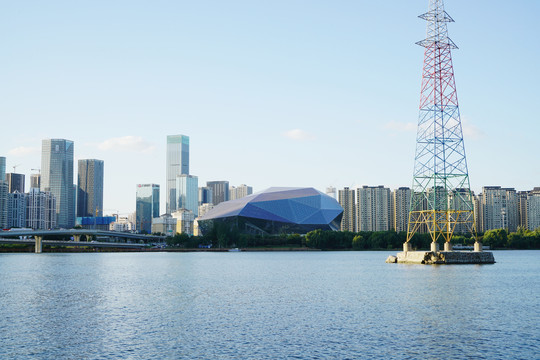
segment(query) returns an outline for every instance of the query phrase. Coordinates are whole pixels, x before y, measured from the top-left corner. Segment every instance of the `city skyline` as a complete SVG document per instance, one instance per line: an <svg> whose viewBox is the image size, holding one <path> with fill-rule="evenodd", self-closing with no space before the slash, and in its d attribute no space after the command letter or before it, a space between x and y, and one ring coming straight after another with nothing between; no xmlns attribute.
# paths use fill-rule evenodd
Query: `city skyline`
<svg viewBox="0 0 540 360"><path fill-rule="evenodd" d="M126 3L77 5L52 1L45 4L9 4L3 13L2 32L8 35L2 59L5 81L0 90L5 105L0 108L0 117L24 126L24 130L2 134L0 156L7 157L6 173L17 165L17 172L29 176L40 164L40 142L46 138L65 138L75 142L75 161L86 158L102 158L108 166L104 187L104 212L132 212L135 208L135 184L157 183L165 190L166 135L182 133L190 136L190 172L199 176L200 184L225 178L231 185L248 184L257 192L273 186L312 186L318 189L384 185L392 189L412 185L418 101L423 50L413 43L425 37L425 22L415 18L425 11L425 0L411 4L392 1L393 12L385 11L388 4L363 1L332 4L313 2L254 4L237 1L207 7L201 4L165 2L158 5ZM539 2L521 1L518 5L480 1L473 3L455 0L444 4L457 23L449 31L460 49L453 52L472 190L479 194L483 186L493 185L531 191L540 177L540 168L534 163L535 137L540 127L532 108L539 91L527 87L540 80L538 64L540 50L534 35L540 31L534 16L540 9ZM492 49L505 48L492 57ZM165 191L161 191L161 203L165 205Z"/></svg>

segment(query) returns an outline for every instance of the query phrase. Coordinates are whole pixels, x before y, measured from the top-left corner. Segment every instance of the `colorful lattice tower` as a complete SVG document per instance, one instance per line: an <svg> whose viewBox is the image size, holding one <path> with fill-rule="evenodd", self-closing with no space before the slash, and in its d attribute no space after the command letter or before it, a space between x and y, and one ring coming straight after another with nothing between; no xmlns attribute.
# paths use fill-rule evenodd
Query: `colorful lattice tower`
<svg viewBox="0 0 540 360"><path fill-rule="evenodd" d="M454 232L470 231L475 237L474 206L470 185L461 123L451 55L451 50L458 48L448 36L447 23L454 21L444 9L443 0L430 0L429 11L419 17L427 21L427 38L416 43L425 48L422 85L417 134L417 139L411 203L407 239L403 251L411 251L410 241L415 233L420 231L429 232L432 240L431 251L438 251L438 242L444 240L446 251L452 251L451 240ZM475 250L481 251L481 245L475 241Z"/></svg>

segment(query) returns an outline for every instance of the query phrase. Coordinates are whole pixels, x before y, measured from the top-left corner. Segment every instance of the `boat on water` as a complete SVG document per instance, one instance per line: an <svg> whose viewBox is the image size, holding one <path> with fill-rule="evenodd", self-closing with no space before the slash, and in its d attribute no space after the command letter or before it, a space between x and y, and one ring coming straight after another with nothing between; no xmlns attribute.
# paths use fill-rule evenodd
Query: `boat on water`
<svg viewBox="0 0 540 360"><path fill-rule="evenodd" d="M231 252L238 252L242 251L238 248L232 248L227 251Z"/></svg>

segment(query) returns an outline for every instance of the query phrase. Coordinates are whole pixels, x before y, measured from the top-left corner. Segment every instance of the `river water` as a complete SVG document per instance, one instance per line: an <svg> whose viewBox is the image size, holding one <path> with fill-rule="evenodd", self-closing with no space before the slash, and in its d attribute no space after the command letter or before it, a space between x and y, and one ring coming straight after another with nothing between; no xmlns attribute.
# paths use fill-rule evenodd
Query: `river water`
<svg viewBox="0 0 540 360"><path fill-rule="evenodd" d="M388 264L384 262L390 252L248 252L226 253L150 253L12 254L0 255L0 359L365 359L540 359L540 268L537 251L494 251L496 265L455 265L437 266Z"/></svg>

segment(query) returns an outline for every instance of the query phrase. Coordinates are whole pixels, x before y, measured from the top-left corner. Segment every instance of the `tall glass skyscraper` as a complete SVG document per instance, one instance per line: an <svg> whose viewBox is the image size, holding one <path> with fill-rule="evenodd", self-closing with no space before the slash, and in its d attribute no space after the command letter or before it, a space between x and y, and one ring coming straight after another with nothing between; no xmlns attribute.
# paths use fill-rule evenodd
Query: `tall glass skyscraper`
<svg viewBox="0 0 540 360"><path fill-rule="evenodd" d="M222 202L229 201L229 182L227 181L209 181L206 186L212 189L213 197L213 205L217 205Z"/></svg>
<svg viewBox="0 0 540 360"><path fill-rule="evenodd" d="M57 226L64 228L72 228L75 224L75 195L73 178L74 174L73 164L74 152L74 145L73 141L62 139L43 139L42 144L41 175L41 191L50 192L55 196L56 200Z"/></svg>
<svg viewBox="0 0 540 360"><path fill-rule="evenodd" d="M178 176L176 181L177 201L177 209L186 209L192 211L196 218L198 215L198 176L187 175L183 174Z"/></svg>
<svg viewBox="0 0 540 360"><path fill-rule="evenodd" d="M78 160L77 213L77 217L88 217L103 216L103 194L104 172L104 164L103 160L89 159Z"/></svg>
<svg viewBox="0 0 540 360"><path fill-rule="evenodd" d="M6 158L4 157L0 157L0 181L2 181L6 180Z"/></svg>
<svg viewBox="0 0 540 360"><path fill-rule="evenodd" d="M177 176L184 174L189 175L189 137L184 135L169 135L167 138L166 175L167 179L166 208L166 213L173 213L177 208L177 197L176 180Z"/></svg>
<svg viewBox="0 0 540 360"><path fill-rule="evenodd" d="M159 191L160 187L156 184L137 184L136 203L136 229L139 231L145 231L150 234L151 233L152 219L159 217Z"/></svg>

